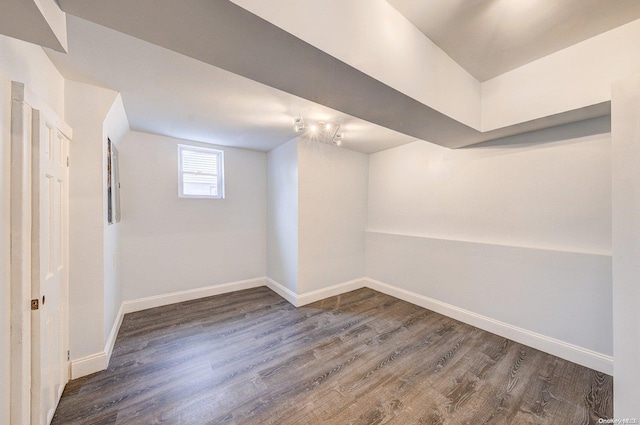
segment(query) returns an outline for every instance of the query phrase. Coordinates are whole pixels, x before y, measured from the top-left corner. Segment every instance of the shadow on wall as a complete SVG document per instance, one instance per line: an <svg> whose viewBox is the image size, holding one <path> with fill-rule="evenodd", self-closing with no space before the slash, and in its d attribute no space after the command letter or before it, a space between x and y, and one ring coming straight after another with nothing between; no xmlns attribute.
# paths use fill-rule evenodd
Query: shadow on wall
<svg viewBox="0 0 640 425"><path fill-rule="evenodd" d="M552 127L547 129L534 131L513 136L505 137L460 148L461 150L483 148L497 147L512 148L521 148L528 145L539 145L545 143L564 141L571 139L600 134L611 133L611 115L604 116L573 123Z"/></svg>

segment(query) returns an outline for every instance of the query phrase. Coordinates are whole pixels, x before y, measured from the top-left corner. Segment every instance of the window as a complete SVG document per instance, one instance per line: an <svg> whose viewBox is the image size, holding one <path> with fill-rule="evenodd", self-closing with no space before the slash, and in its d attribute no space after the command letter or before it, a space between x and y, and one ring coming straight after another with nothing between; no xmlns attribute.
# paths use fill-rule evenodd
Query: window
<svg viewBox="0 0 640 425"><path fill-rule="evenodd" d="M223 151L205 148L183 145L178 145L179 167L179 197L186 198L203 198L224 199L224 178Z"/></svg>

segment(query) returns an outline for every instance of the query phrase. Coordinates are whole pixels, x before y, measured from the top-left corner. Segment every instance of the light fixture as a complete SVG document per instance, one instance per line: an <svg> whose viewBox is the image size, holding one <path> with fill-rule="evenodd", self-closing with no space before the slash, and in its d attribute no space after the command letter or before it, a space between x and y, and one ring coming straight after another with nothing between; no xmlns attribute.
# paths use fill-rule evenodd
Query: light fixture
<svg viewBox="0 0 640 425"><path fill-rule="evenodd" d="M343 136L342 134L335 134L332 140L332 143L335 145L340 146L342 142Z"/></svg>
<svg viewBox="0 0 640 425"><path fill-rule="evenodd" d="M313 139L320 142L327 143L331 143L337 146L341 146L343 139L343 135L340 131L340 124L322 121L312 124L307 129L314 134ZM307 128L302 117L299 113L298 116L293 118L294 129L298 133Z"/></svg>
<svg viewBox="0 0 640 425"><path fill-rule="evenodd" d="M338 124L333 135L331 140L333 144L339 146L341 145L343 136L342 133L339 133L340 129L340 125Z"/></svg>
<svg viewBox="0 0 640 425"><path fill-rule="evenodd" d="M293 122L295 131L298 132L299 132L305 129L305 125L303 120L300 114L298 114L298 116L293 118Z"/></svg>

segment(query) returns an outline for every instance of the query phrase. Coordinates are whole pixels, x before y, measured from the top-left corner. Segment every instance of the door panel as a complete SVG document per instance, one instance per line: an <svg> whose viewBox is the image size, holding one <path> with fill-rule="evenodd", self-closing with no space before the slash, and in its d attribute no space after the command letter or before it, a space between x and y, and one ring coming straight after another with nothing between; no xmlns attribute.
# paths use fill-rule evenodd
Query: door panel
<svg viewBox="0 0 640 425"><path fill-rule="evenodd" d="M33 110L33 136L32 157L33 161L32 190L33 220L32 231L32 298L38 300L39 308L32 313L32 391L31 412L32 424L49 424L69 375L67 356L66 313L68 282L68 273L66 263L67 242L66 233L68 198L68 170L67 165L68 139L50 122L42 111Z"/></svg>

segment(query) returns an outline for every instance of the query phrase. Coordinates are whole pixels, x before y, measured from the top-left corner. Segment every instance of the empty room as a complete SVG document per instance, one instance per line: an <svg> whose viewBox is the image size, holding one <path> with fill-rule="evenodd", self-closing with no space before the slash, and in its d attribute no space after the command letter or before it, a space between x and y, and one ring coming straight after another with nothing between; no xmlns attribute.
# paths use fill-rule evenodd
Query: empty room
<svg viewBox="0 0 640 425"><path fill-rule="evenodd" d="M0 425L99 424L573 424L640 423L640 409L640 114L640 3L636 0L194 0L4 0L0 10Z"/></svg>

